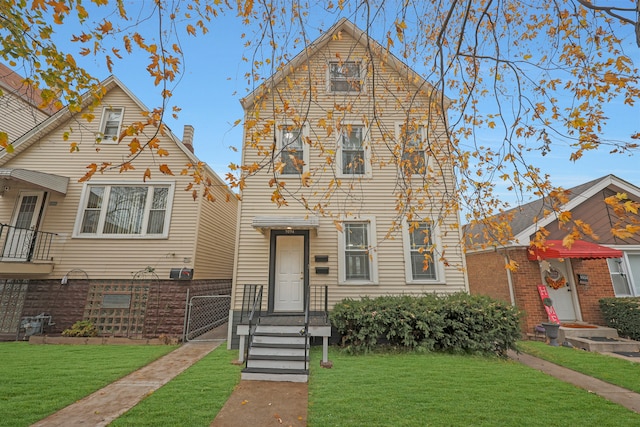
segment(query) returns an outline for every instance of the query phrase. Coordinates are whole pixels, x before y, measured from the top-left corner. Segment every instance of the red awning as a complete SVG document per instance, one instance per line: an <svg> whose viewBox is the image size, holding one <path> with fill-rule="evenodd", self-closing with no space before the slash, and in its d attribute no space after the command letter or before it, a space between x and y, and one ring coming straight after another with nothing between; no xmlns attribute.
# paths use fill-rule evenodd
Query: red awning
<svg viewBox="0 0 640 427"><path fill-rule="evenodd" d="M563 246L561 240L546 240L546 249L541 249L533 246L528 249L528 259L532 261L546 259L571 258L589 259L612 258L617 258L622 257L623 253L622 251L610 248L600 245L583 241L575 241L570 249Z"/></svg>

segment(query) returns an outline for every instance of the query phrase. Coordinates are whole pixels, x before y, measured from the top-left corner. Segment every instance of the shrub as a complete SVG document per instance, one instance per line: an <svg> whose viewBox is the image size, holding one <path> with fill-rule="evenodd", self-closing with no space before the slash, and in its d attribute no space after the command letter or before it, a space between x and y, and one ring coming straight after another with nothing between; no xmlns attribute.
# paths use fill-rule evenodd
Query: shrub
<svg viewBox="0 0 640 427"><path fill-rule="evenodd" d="M617 329L620 336L627 337L634 340L640 340L640 298L637 297L633 298L604 298L599 301L600 307L607 326Z"/></svg>
<svg viewBox="0 0 640 427"><path fill-rule="evenodd" d="M94 337L98 335L98 330L92 322L84 320L86 321L78 321L74 323L72 327L63 331L61 335L68 337Z"/></svg>
<svg viewBox="0 0 640 427"><path fill-rule="evenodd" d="M407 296L385 296L374 298L365 297L359 300L346 299L335 305L330 320L341 336L341 347L352 353L368 352L381 345L388 345L398 348L484 354L493 353L504 355L506 350L515 348L515 342L520 338L519 315L517 309L505 303L486 297L461 293L446 296L424 295L419 297Z"/></svg>

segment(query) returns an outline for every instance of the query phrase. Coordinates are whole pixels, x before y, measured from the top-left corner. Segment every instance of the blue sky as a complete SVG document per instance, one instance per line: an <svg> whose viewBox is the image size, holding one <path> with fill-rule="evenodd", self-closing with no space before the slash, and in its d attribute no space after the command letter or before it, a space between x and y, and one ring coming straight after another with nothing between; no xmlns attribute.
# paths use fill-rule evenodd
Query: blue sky
<svg viewBox="0 0 640 427"><path fill-rule="evenodd" d="M193 125L195 129L194 146L196 155L208 164L222 177L227 173L229 162L239 163L242 135L242 128L232 124L244 116L239 100L247 94L248 83L245 75L250 69L250 65L242 59L244 55L251 55L245 49L241 33L250 33L252 29L242 25L239 19L231 13L218 17L209 24L209 34L196 36L182 36L184 55L184 73L173 89L172 103L182 108L177 121L167 116L167 124L180 139L185 124ZM551 174L555 184L568 188L607 174L614 174L640 187L640 167L637 156L619 155L609 155L607 149L587 154L578 162L569 162L569 150L557 148L545 157L538 156L537 166ZM154 86L145 68L147 64L146 56L134 55L115 62L113 73L120 80L148 107L152 108L161 104L160 88ZM608 138L628 139L629 134L640 131L640 104L633 108L611 105L612 124L604 130ZM81 64L97 78L104 79L110 74L104 64L92 58L85 58ZM339 18L335 15L315 16L314 23L320 24L326 29ZM640 49L629 42L636 66L640 66ZM308 24L310 36L315 37L320 34ZM74 27L65 27L64 31L74 32ZM490 136L485 141L491 143Z"/></svg>

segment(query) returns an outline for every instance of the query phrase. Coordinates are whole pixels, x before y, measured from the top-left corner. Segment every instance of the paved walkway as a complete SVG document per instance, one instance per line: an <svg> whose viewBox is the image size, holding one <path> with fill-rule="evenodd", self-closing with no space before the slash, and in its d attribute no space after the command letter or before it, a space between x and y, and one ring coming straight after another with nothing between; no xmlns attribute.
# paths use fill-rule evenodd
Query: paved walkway
<svg viewBox="0 0 640 427"><path fill-rule="evenodd" d="M38 427L71 426L105 426L134 406L147 395L165 384L218 347L223 340L204 342L193 342L185 344L154 362L34 424ZM230 409L250 402L243 412L254 422L259 408L261 420L281 424L287 418L287 425L306 425L307 388L299 389L300 383L273 383L279 390L265 393L265 385L260 382L251 382L243 381L234 391L226 405L213 422L212 426L246 426L245 421L236 417L239 412ZM640 414L640 394L628 390L523 353L518 353L511 351L508 356L514 360L596 394L621 405ZM285 407L272 407L272 403L279 400L285 401L293 412L289 413ZM281 415L273 417L277 410Z"/></svg>
<svg viewBox="0 0 640 427"><path fill-rule="evenodd" d="M637 413L640 413L640 394L631 391L583 374L524 353L517 353L511 350L508 355L512 359L555 377L561 380L596 394L606 399L623 406Z"/></svg>
<svg viewBox="0 0 640 427"><path fill-rule="evenodd" d="M156 390L201 359L220 345L223 340L204 342L193 342L185 344L170 353L125 377L68 406L33 425L38 427L105 426L134 406L150 393Z"/></svg>

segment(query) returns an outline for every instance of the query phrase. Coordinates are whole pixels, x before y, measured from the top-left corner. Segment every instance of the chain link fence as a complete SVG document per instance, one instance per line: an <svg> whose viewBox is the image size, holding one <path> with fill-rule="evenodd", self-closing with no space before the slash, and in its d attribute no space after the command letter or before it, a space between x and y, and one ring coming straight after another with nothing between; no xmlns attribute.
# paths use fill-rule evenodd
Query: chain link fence
<svg viewBox="0 0 640 427"><path fill-rule="evenodd" d="M231 295L204 295L202 296L194 296L189 299L188 308L187 325L185 331L185 337L186 341L208 341L226 339L226 327L224 327L228 320L231 300Z"/></svg>

